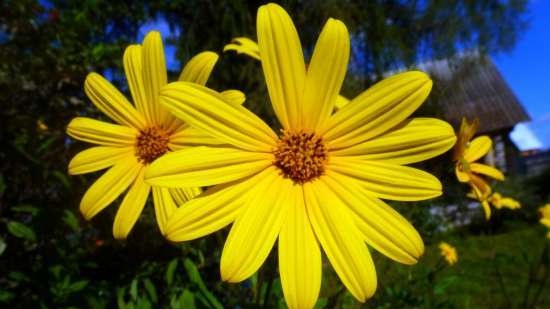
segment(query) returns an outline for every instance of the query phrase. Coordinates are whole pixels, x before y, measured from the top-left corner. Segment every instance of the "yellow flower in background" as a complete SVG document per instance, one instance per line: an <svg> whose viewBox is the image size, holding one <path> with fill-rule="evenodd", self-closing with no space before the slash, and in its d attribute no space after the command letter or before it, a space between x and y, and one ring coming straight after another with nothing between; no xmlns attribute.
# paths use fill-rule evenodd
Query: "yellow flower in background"
<svg viewBox="0 0 550 309"><path fill-rule="evenodd" d="M441 255L446 261L449 265L453 265L458 261L458 257L457 253L456 248L445 242L441 242L439 245L440 253Z"/></svg>
<svg viewBox="0 0 550 309"><path fill-rule="evenodd" d="M36 126L38 131L43 132L48 131L49 129L49 128L42 119L38 119L36 122Z"/></svg>
<svg viewBox="0 0 550 309"><path fill-rule="evenodd" d="M540 221L539 222L545 226L549 228L550 228L550 204L545 204L544 206L539 208Z"/></svg>
<svg viewBox="0 0 550 309"><path fill-rule="evenodd" d="M507 208L513 210L521 208L521 204L517 201L511 198L507 197L503 197L500 193L496 192L489 197L489 201L496 209Z"/></svg>
<svg viewBox="0 0 550 309"><path fill-rule="evenodd" d="M487 176L497 180L504 180L504 176L501 171L491 166L475 162L479 159L486 155L492 147L492 141L487 135L479 136L472 140L477 130L478 124L478 119L476 119L470 124L466 119L462 119L462 121L454 150L453 158L456 163L455 168L455 172L456 176L459 181L470 185L474 193L479 198L480 202L485 199L490 195L491 191L490 187L481 175ZM490 208L484 207L487 221L490 217Z"/></svg>
<svg viewBox="0 0 550 309"><path fill-rule="evenodd" d="M207 138L199 131L191 128L162 108L159 102L159 91L167 82L167 73L161 37L158 32L149 32L141 45L131 45L125 51L123 60L126 76L135 106L130 103L110 82L97 73L90 73L85 80L85 92L94 105L117 124L109 123L85 117L74 118L68 126L67 133L75 139L98 145L78 153L69 164L69 173L74 175L88 173L109 168L86 192L80 204L80 209L84 217L89 220L111 203L130 187L121 203L114 220L113 234L116 239L125 239L141 213L152 190L157 221L160 229L163 234L167 219L177 206L201 192L197 186L193 187L169 189L149 186L144 180L144 167L166 153L196 144L197 139L206 144L218 144L216 140ZM214 52L203 52L191 59L181 73L180 80L205 84L218 58ZM238 92L231 91L225 94L232 97L238 97Z"/></svg>
<svg viewBox="0 0 550 309"><path fill-rule="evenodd" d="M199 238L233 223L223 249L220 266L222 279L231 282L244 281L259 269L278 239L279 268L284 295L289 308L313 308L318 296L322 278L321 247L347 289L361 302L374 295L377 283L375 268L366 244L397 261L413 265L424 250L422 239L414 227L381 199L408 201L424 200L441 195L441 183L433 175L406 165L432 158L450 149L456 140L452 127L446 122L431 118L406 119L426 100L433 83L423 72L408 72L391 77L378 83L355 98L336 113L332 112L347 70L350 50L350 38L346 27L341 21L329 19L320 34L307 70L300 41L291 18L279 5L269 4L258 8L257 29L261 61L272 105L283 129L279 136L261 119L242 106L225 102L216 92L204 87L184 82L172 83L161 90L161 103L175 115L193 126L226 143L226 147L196 147L167 154L150 165L146 172L146 180L153 185L170 187L189 186L214 186L175 211L166 226L166 237L172 241L184 241Z"/></svg>
<svg viewBox="0 0 550 309"><path fill-rule="evenodd" d="M223 50L224 52L229 51L234 51L240 54L244 54L249 56L257 60L260 60L260 56L258 44L254 41L248 38L244 37L239 37L232 39L231 43L224 46Z"/></svg>

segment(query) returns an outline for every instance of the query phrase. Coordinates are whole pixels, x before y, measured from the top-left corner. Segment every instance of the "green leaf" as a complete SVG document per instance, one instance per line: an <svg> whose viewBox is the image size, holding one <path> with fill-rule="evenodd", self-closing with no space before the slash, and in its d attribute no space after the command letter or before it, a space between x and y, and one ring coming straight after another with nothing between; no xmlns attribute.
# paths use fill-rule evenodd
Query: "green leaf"
<svg viewBox="0 0 550 309"><path fill-rule="evenodd" d="M127 308L127 307L126 303L124 299L124 295L125 293L124 288L118 288L117 291L117 304L119 309L123 309Z"/></svg>
<svg viewBox="0 0 550 309"><path fill-rule="evenodd" d="M179 303L181 307L181 308L190 309L194 309L196 308L195 301L193 293L186 289L182 292L182 293L179 298Z"/></svg>
<svg viewBox="0 0 550 309"><path fill-rule="evenodd" d="M166 282L168 286L172 285L176 268L177 266L177 259L173 259L168 265L165 276L166 278Z"/></svg>
<svg viewBox="0 0 550 309"><path fill-rule="evenodd" d="M0 237L0 257L6 249L7 248L7 244L5 243L4 239Z"/></svg>
<svg viewBox="0 0 550 309"><path fill-rule="evenodd" d="M70 181L66 174L61 172L57 170L56 170L52 172L52 175L60 181L66 189L70 189L71 187Z"/></svg>
<svg viewBox="0 0 550 309"><path fill-rule="evenodd" d="M64 213L63 222L75 232L78 232L80 229L79 223L77 218L73 211L68 210L64 210Z"/></svg>
<svg viewBox="0 0 550 309"><path fill-rule="evenodd" d="M2 174L0 174L0 197L4 193L7 186L6 186L4 178Z"/></svg>
<svg viewBox="0 0 550 309"><path fill-rule="evenodd" d="M189 259L184 259L184 266L189 277L191 282L197 285L200 291L207 300L211 308L223 309L223 307L213 294L209 291L203 281L197 268L193 261Z"/></svg>
<svg viewBox="0 0 550 309"><path fill-rule="evenodd" d="M27 213L31 214L33 216L37 215L39 211L39 208L36 207L31 205L27 205L23 204L25 205L21 205L13 207L10 209L16 212L20 212Z"/></svg>
<svg viewBox="0 0 550 309"><path fill-rule="evenodd" d="M437 282L436 283L434 289L434 294L439 295L444 294L448 288L454 284L455 283L459 281L459 280L458 276L449 276L443 278Z"/></svg>
<svg viewBox="0 0 550 309"><path fill-rule="evenodd" d="M131 296L133 301L135 301L137 299L138 289L137 290L138 286L137 285L138 283L137 279L134 279L131 284L130 289L130 296Z"/></svg>
<svg viewBox="0 0 550 309"><path fill-rule="evenodd" d="M146 290L149 295L150 298L153 303L157 303L158 301L158 299L155 287L151 281L151 280L147 278L143 280L144 285Z"/></svg>
<svg viewBox="0 0 550 309"><path fill-rule="evenodd" d="M88 285L88 281L86 280L79 280L81 281L77 281L71 284L69 288L70 292L77 292L82 290Z"/></svg>
<svg viewBox="0 0 550 309"><path fill-rule="evenodd" d="M0 290L0 303L6 303L10 301L10 300L14 298L14 294L10 292L2 290Z"/></svg>
<svg viewBox="0 0 550 309"><path fill-rule="evenodd" d="M8 231L13 235L20 238L23 238L30 241L36 241L36 236L33 230L27 226L22 223L15 221L12 221L8 222L7 227Z"/></svg>

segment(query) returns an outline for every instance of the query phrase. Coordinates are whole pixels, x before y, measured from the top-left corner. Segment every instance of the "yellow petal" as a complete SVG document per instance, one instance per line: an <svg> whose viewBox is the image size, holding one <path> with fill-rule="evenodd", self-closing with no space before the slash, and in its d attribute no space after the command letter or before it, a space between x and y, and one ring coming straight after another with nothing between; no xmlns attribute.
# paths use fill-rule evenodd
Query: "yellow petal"
<svg viewBox="0 0 550 309"><path fill-rule="evenodd" d="M273 158L273 154L249 152L233 148L223 148L194 147L166 154L156 160L147 168L145 179L152 185L172 188L183 187L192 187L209 186L240 179L259 172L272 164Z"/></svg>
<svg viewBox="0 0 550 309"><path fill-rule="evenodd" d="M486 155L490 150L492 146L492 140L487 136L481 136L474 138L466 148L464 152L464 159L469 162L473 162Z"/></svg>
<svg viewBox="0 0 550 309"><path fill-rule="evenodd" d="M476 132L479 124L479 119L475 119L470 124L466 118L462 118L460 128L458 133L456 146L454 150L453 156L453 160L457 161L463 158L464 152L469 142Z"/></svg>
<svg viewBox="0 0 550 309"><path fill-rule="evenodd" d="M143 175L144 170L142 167L139 173L135 179L134 183L127 193L122 202L116 214L113 227L113 234L115 239L125 239L133 227L140 215L147 201L151 187L144 182Z"/></svg>
<svg viewBox="0 0 550 309"><path fill-rule="evenodd" d="M367 195L362 187L354 181L349 180L334 173L327 172L327 177L323 178L326 183L333 191L347 206L351 211L352 216L364 240L371 246L388 257L398 262L406 264L415 264L424 251L424 245L420 236L414 227L398 213L385 203L377 198Z"/></svg>
<svg viewBox="0 0 550 309"><path fill-rule="evenodd" d="M482 178L476 175L476 174L471 173L469 174L468 174L470 179L469 183L476 196L478 200L483 201L487 199L491 193L492 192L491 188L486 181Z"/></svg>
<svg viewBox="0 0 550 309"><path fill-rule="evenodd" d="M70 161L68 168L69 174L74 175L87 173L97 171L112 166L119 160L133 154L135 149L132 147L111 147L99 146L97 147L93 147L80 152Z"/></svg>
<svg viewBox="0 0 550 309"><path fill-rule="evenodd" d="M366 141L383 133L396 126L412 114L426 99L432 87L432 81L424 72L412 71L395 75L379 82L362 93L332 116L325 127L318 132L330 143L333 149L343 148Z"/></svg>
<svg viewBox="0 0 550 309"><path fill-rule="evenodd" d="M147 102L150 106L149 108L153 113L152 118L155 122L156 125L169 124L173 121L173 117L165 110L160 106L159 97L161 88L167 84L167 71L161 35L156 31L151 31L145 36L142 48L144 83Z"/></svg>
<svg viewBox="0 0 550 309"><path fill-rule="evenodd" d="M229 90L225 90L220 93L224 98L227 102L234 104L242 104L245 102L246 98L245 94L242 92L238 90L231 89Z"/></svg>
<svg viewBox="0 0 550 309"><path fill-rule="evenodd" d="M270 98L276 115L284 128L298 129L300 124L300 106L304 89L306 74L305 66L301 44L297 31L290 17L285 10L276 4L272 3L259 7L257 17L257 32L261 61Z"/></svg>
<svg viewBox="0 0 550 309"><path fill-rule="evenodd" d="M368 161L339 157L331 157L327 169L352 178L358 180L368 193L374 196L385 199L404 201L413 201L429 199L438 196L442 194L442 185L436 177L419 169L376 161Z"/></svg>
<svg viewBox="0 0 550 309"><path fill-rule="evenodd" d="M153 192L154 206L157 224L162 235L165 235L166 223L170 217L175 211L178 208L168 188L153 187Z"/></svg>
<svg viewBox="0 0 550 309"><path fill-rule="evenodd" d="M169 139L169 145L170 149L175 150L179 150L187 147L200 146L210 146L227 145L220 140L204 133L203 131L193 127L187 126L182 129L171 135Z"/></svg>
<svg viewBox="0 0 550 309"><path fill-rule="evenodd" d="M230 51L234 51L240 54L244 54L249 56L257 60L260 60L259 48L257 43L249 38L243 37L239 37L232 39L231 43L224 46L223 52Z"/></svg>
<svg viewBox="0 0 550 309"><path fill-rule="evenodd" d="M316 236L329 260L342 282L356 299L362 302L373 295L376 289L377 281L373 262L366 245L363 241L355 224L349 224L353 221L346 206L342 202L323 181L319 181L304 183L304 197L308 215Z"/></svg>
<svg viewBox="0 0 550 309"><path fill-rule="evenodd" d="M365 142L335 151L331 151L331 155L338 156L352 156L366 160L380 160L387 163L402 164L408 164L423 161L441 154L445 152L451 148L456 140L453 128L446 122L433 118L413 118L412 120L408 120L398 127Z"/></svg>
<svg viewBox="0 0 550 309"><path fill-rule="evenodd" d="M276 171L276 167L271 167L253 176L230 183L215 186L210 188L195 198L176 210L168 220L165 229L167 239L171 241L184 241L199 238L214 232L224 227L234 221L241 210L245 200L249 197L248 194L258 183L265 176Z"/></svg>
<svg viewBox="0 0 550 309"><path fill-rule="evenodd" d="M201 188L197 187L191 187L187 188L169 188L169 190L173 198L176 205L180 205L194 198L200 194L202 193L202 192Z"/></svg>
<svg viewBox="0 0 550 309"><path fill-rule="evenodd" d="M161 95L163 105L175 115L186 123L224 142L246 150L267 152L271 152L276 146L277 136L270 127L254 114L242 106L226 102L219 94L216 95L214 91L200 85L183 82L175 82L163 88Z"/></svg>
<svg viewBox="0 0 550 309"><path fill-rule="evenodd" d="M75 139L90 143L107 146L122 147L134 145L138 132L135 128L117 125L83 117L75 117L69 124L67 128L67 134Z"/></svg>
<svg viewBox="0 0 550 309"><path fill-rule="evenodd" d="M511 198L510 198L504 197L506 198L502 198L500 202L502 206L503 207L511 209L517 209L521 207L521 204L517 201Z"/></svg>
<svg viewBox="0 0 550 309"><path fill-rule="evenodd" d="M289 201L292 206L288 208L288 213L284 222L281 228L278 244L278 250L279 270L281 283L285 299L287 304L290 309L308 309L313 308L317 300L321 286L322 270L321 254L318 242L315 236L306 211L303 193L301 186L293 186L289 191L289 196L295 201Z"/></svg>
<svg viewBox="0 0 550 309"><path fill-rule="evenodd" d="M456 165L455 168L455 174L459 182L464 182L462 183L468 182L470 181L470 177L469 173L464 172L460 169L458 165Z"/></svg>
<svg viewBox="0 0 550 309"><path fill-rule="evenodd" d="M146 121L143 117L121 93L108 81L100 75L96 73L90 73L86 78L84 85L84 89L87 95L97 108L103 112L106 115L119 124L132 127L139 129L143 129L146 125Z"/></svg>
<svg viewBox="0 0 550 309"><path fill-rule="evenodd" d="M341 95L340 94L337 98L335 103L334 104L335 110L338 110L342 108L350 102L350 100L345 97Z"/></svg>
<svg viewBox="0 0 550 309"><path fill-rule="evenodd" d="M301 113L302 119L302 127L315 131L327 121L332 113L344 79L346 75L350 52L350 40L348 31L345 25L340 21L335 19L329 18L322 31L315 46L311 60L308 67Z"/></svg>
<svg viewBox="0 0 550 309"><path fill-rule="evenodd" d="M235 221L229 233L222 252L220 267L222 280L230 282L240 282L251 276L263 264L276 240L289 208L296 206L291 204L295 199L289 200L289 192L293 186L292 180L282 178L277 171L273 170L254 186L249 193L242 211Z"/></svg>
<svg viewBox="0 0 550 309"><path fill-rule="evenodd" d="M210 51L206 51L198 54L188 61L181 73L178 80L181 81L185 81L197 83L203 85L205 85L215 65L219 58L218 54Z"/></svg>
<svg viewBox="0 0 550 309"><path fill-rule="evenodd" d="M505 178L502 172L499 170L493 167L484 164L476 163L471 163L470 165L470 169L474 172L476 173L485 175L497 180L504 180Z"/></svg>
<svg viewBox="0 0 550 309"><path fill-rule="evenodd" d="M132 97L137 109L144 117L148 124L153 124L154 122L153 118L154 112L153 106L149 104L146 90L144 82L144 76L142 54L143 54L141 45L131 45L125 49L123 59L123 63L126 77Z"/></svg>
<svg viewBox="0 0 550 309"><path fill-rule="evenodd" d="M490 219L491 213L491 209L489 204L488 201L481 201L481 204L484 211L485 219L488 220Z"/></svg>
<svg viewBox="0 0 550 309"><path fill-rule="evenodd" d="M123 159L122 159L99 178L94 183L87 191L82 198L80 205L80 210L86 220L89 220L116 199L120 194L126 190L135 179L139 173L142 167L142 166L133 155Z"/></svg>

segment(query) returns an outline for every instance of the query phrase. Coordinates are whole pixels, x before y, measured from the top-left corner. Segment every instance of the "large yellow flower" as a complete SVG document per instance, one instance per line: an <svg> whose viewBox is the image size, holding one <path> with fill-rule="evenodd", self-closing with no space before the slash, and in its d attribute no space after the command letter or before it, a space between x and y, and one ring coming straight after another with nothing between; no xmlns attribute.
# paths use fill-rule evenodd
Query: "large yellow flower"
<svg viewBox="0 0 550 309"><path fill-rule="evenodd" d="M439 245L440 252L441 256L445 259L448 264L451 265L455 264L458 260L458 257L457 253L456 248L445 242L441 242Z"/></svg>
<svg viewBox="0 0 550 309"><path fill-rule="evenodd" d="M181 82L169 84L161 92L161 103L178 117L226 143L227 147L200 147L170 153L151 164L146 171L146 180L155 185L171 187L184 186L214 186L176 211L167 223L166 236L171 241L184 241L204 236L233 223L223 249L221 260L221 274L224 281L240 282L259 270L278 238L279 269L284 296L290 308L312 308L317 299L321 283L321 247L343 283L358 300L363 301L374 294L376 287L375 270L366 243L399 263L413 264L424 251L422 239L410 223L380 199L411 201L428 199L441 195L441 182L431 174L403 165L418 162L438 155L451 148L456 139L451 126L443 121L430 118L407 119L428 96L433 82L423 72L408 72L391 77L371 87L333 115L333 108L347 70L350 48L349 35L344 23L330 18L321 32L307 70L298 34L288 14L275 3L260 7L257 18L257 30L261 62L273 107L283 129L279 136L262 120L242 106L225 102L216 92L201 86Z"/></svg>
<svg viewBox="0 0 550 309"><path fill-rule="evenodd" d="M176 203L180 204L200 193L200 189L195 186L171 189L152 187L144 181L144 167L166 153L196 144L197 140L206 144L219 144L216 140L206 137L199 131L191 128L162 108L159 102L159 91L167 82L167 73L161 38L159 32L150 32L144 39L143 45L131 45L125 51L123 60L126 76L135 106L130 103L115 87L99 74L90 72L85 81L85 92L96 107L118 124L114 124L79 116L68 124L67 133L75 139L99 145L80 152L69 163L69 174L82 174L110 168L86 191L79 208L86 219L90 219L111 203L130 186L119 208L114 221L113 232L115 238L126 238L139 216L152 189L157 221L160 229L163 234L166 220L176 208ZM212 52L203 52L191 59L182 71L179 80L205 84L219 56ZM244 95L236 91L228 91L225 95L235 100L244 101Z"/></svg>

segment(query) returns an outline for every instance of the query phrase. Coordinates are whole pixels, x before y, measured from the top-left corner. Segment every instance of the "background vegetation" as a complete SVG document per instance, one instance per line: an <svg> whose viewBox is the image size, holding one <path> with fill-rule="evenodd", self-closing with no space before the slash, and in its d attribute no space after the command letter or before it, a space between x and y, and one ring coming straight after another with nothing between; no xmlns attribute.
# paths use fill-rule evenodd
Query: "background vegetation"
<svg viewBox="0 0 550 309"><path fill-rule="evenodd" d="M157 232L152 207L148 207L126 242L113 241L110 231L117 202L88 223L78 213L79 199L97 175L69 177L66 172L69 159L87 145L69 140L64 131L70 119L78 115L102 118L83 93L83 81L88 72L106 73L120 89L127 90L122 68L122 53L127 44L135 43L143 25L161 21L169 24L174 35L164 40L176 47L177 59L184 63L195 54L206 49L219 52L232 37L245 35L255 38L255 13L261 2L239 0L229 1L178 0L174 1L109 1L103 0L65 1L5 0L0 5L0 142L0 306L10 308L259 308L285 307L276 267L276 255L272 254L261 271L242 284L220 283L218 261L227 230L186 244L168 244ZM483 221L480 208L471 213L471 225L455 226L451 216L439 216L432 210L452 204L466 206L465 188L456 185L446 156L429 164L444 181L446 195L441 199L420 203L394 204L420 231L427 245L426 254L414 267L402 266L374 253L380 283L376 296L364 305L355 302L326 264L318 308L541 308L550 304L550 289L543 283L550 276L548 248L544 251L544 229L536 225L535 209L548 199L548 173L536 179L515 178L501 191L520 200L524 206L520 211L499 211L489 224ZM462 51L475 49L481 53L497 53L512 48L528 23L528 8L525 0L331 1L281 1L293 18L300 33L306 54L310 54L322 25L329 16L342 19L351 31L353 46L352 65L343 93L351 97L378 79L385 72L427 60L448 57ZM240 88L248 95L247 107L269 119L273 119L258 62L233 54L224 54L209 85L215 89ZM459 263L447 268L440 258L436 245L441 239L457 246ZM424 113L437 113L437 106L428 104Z"/></svg>

